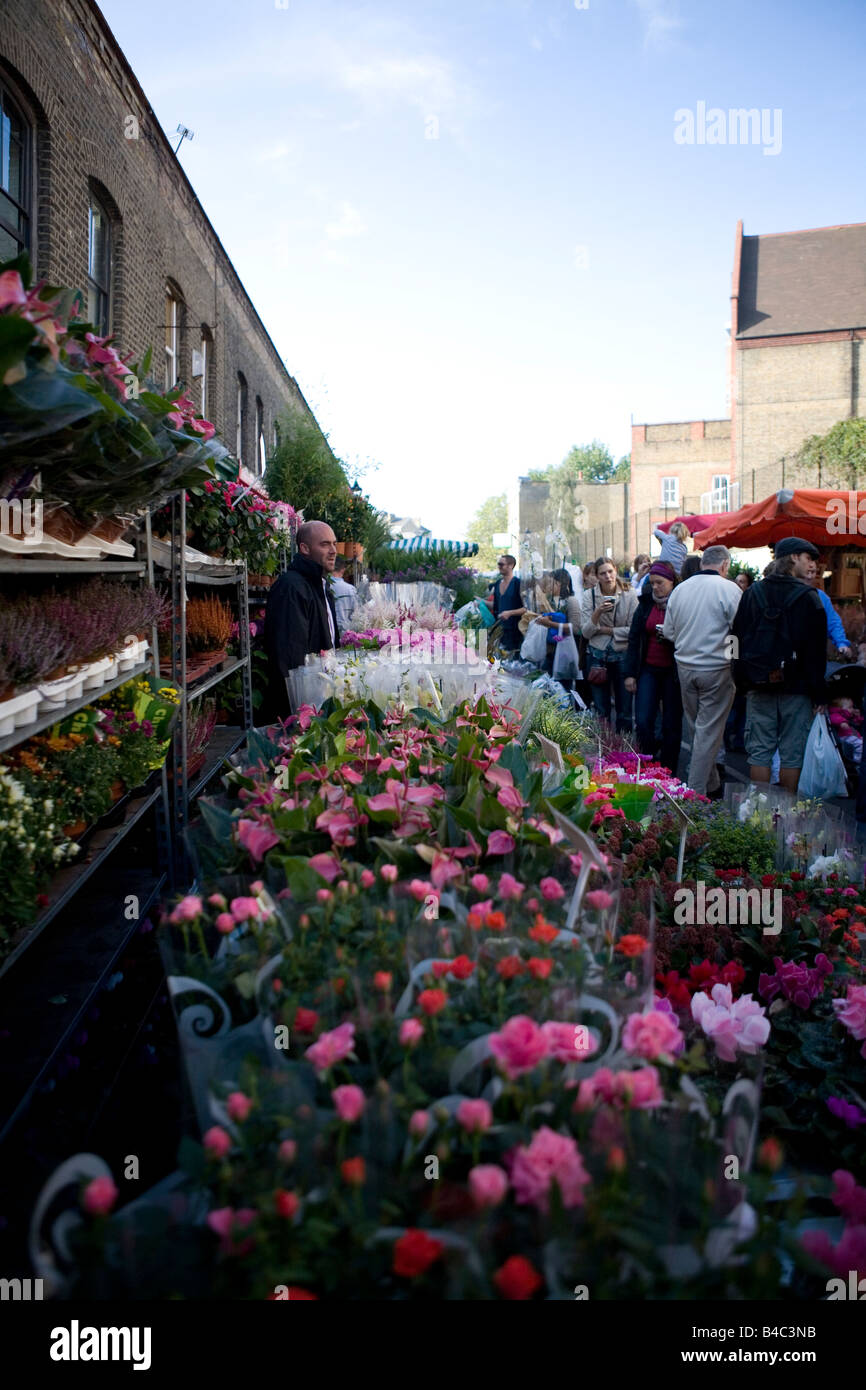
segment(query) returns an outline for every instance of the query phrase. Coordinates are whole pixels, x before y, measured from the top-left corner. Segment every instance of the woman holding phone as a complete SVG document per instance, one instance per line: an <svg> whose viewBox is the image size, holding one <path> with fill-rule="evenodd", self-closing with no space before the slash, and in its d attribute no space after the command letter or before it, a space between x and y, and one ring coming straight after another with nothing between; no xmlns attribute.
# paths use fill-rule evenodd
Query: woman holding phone
<svg viewBox="0 0 866 1390"><path fill-rule="evenodd" d="M611 723L612 701L616 707L616 732L630 732L632 725L632 694L625 684L623 665L627 650L629 633L639 597L634 590L621 584L615 563L611 559L603 558L596 563L596 584L584 591L581 632L588 644L587 659L594 706L600 718Z"/></svg>
<svg viewBox="0 0 866 1390"><path fill-rule="evenodd" d="M683 710L680 686L672 643L661 636L668 599L678 580L673 565L657 560L650 568L647 592L641 594L631 626L624 672L626 686L635 694L635 717L638 746L642 753L658 756L659 761L675 775L680 754ZM655 735L657 717L660 706L662 715L662 733L660 750Z"/></svg>

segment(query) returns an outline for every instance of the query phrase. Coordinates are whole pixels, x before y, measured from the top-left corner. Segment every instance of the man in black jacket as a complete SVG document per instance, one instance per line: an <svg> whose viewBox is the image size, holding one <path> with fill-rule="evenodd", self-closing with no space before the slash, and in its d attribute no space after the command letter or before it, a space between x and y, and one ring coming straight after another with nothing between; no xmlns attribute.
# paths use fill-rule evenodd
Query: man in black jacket
<svg viewBox="0 0 866 1390"><path fill-rule="evenodd" d="M304 665L306 655L336 648L339 636L333 597L327 577L334 571L337 554L337 543L332 529L325 522L313 521L302 524L297 535L298 552L287 570L271 588L267 601L264 638L268 661L268 690L266 719L287 718L291 712L285 677L289 672Z"/></svg>
<svg viewBox="0 0 866 1390"><path fill-rule="evenodd" d="M823 700L828 625L822 603L808 582L819 551L809 541L787 536L776 544L772 572L745 591L733 622L735 675L738 688L747 692L746 744L752 782L770 782L772 759L777 747L780 758L780 785L796 792L814 709Z"/></svg>

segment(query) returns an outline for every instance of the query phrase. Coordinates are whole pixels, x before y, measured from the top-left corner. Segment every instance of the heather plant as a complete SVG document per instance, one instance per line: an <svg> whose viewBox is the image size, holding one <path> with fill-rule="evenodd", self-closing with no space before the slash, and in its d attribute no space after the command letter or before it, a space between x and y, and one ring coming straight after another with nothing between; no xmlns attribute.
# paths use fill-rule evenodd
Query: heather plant
<svg viewBox="0 0 866 1390"><path fill-rule="evenodd" d="M0 696L7 697L16 689L29 687L55 673L72 659L77 634L71 624L57 624L42 602L30 595L13 602L4 602L0 608Z"/></svg>

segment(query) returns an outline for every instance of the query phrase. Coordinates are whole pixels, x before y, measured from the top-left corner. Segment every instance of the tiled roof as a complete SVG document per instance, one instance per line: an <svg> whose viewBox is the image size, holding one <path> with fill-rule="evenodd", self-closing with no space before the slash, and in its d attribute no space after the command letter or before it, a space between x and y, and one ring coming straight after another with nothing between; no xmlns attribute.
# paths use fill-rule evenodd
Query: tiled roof
<svg viewBox="0 0 866 1390"><path fill-rule="evenodd" d="M771 235L742 237L737 338L742 339L858 328L866 327L866 223Z"/></svg>

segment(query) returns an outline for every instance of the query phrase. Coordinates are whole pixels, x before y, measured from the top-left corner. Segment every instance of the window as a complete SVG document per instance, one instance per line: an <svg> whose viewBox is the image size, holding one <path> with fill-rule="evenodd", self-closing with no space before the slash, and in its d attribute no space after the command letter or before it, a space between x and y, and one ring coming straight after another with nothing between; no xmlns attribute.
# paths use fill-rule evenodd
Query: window
<svg viewBox="0 0 866 1390"><path fill-rule="evenodd" d="M661 505L664 507L675 507L679 505L679 481L677 477L665 477L661 479L662 487Z"/></svg>
<svg viewBox="0 0 866 1390"><path fill-rule="evenodd" d="M711 481L711 512L725 512L729 510L729 475L713 475Z"/></svg>
<svg viewBox="0 0 866 1390"><path fill-rule="evenodd" d="M243 374L239 372L237 376L236 438L236 456L239 464L243 466L244 460L243 448L246 418L247 388Z"/></svg>
<svg viewBox="0 0 866 1390"><path fill-rule="evenodd" d="M178 384L180 369L181 333L183 304L178 291L172 285L167 285L165 307L165 389L168 391Z"/></svg>
<svg viewBox="0 0 866 1390"><path fill-rule="evenodd" d="M91 192L89 204L87 288L87 318L94 326L98 335L105 336L110 332L111 312L111 221L105 208Z"/></svg>
<svg viewBox="0 0 866 1390"><path fill-rule="evenodd" d="M262 400L257 395L256 400L256 471L261 477L264 473L266 464L266 447L264 433L264 409Z"/></svg>
<svg viewBox="0 0 866 1390"><path fill-rule="evenodd" d="M273 428L273 448L275 452L279 449L281 441L281 437L279 425L277 421L274 421Z"/></svg>
<svg viewBox="0 0 866 1390"><path fill-rule="evenodd" d="M22 251L30 249L30 176L31 128L2 83L0 83L0 261L14 258Z"/></svg>
<svg viewBox="0 0 866 1390"><path fill-rule="evenodd" d="M202 325L199 352L193 354L194 359L192 376L200 376L200 406L202 418L208 419L208 403L209 373L212 363L213 338L207 325Z"/></svg>

